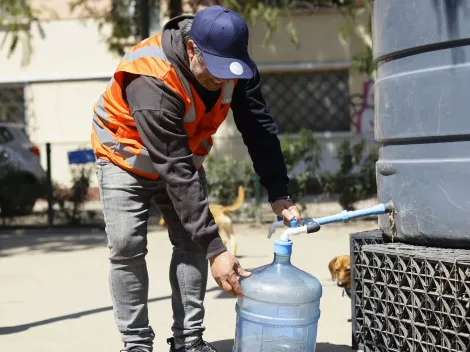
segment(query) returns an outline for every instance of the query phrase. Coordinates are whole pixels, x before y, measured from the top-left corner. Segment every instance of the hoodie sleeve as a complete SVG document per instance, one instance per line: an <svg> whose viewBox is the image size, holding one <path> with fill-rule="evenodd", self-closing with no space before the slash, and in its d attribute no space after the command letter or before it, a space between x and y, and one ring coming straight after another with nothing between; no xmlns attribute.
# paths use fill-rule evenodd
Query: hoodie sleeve
<svg viewBox="0 0 470 352"><path fill-rule="evenodd" d="M127 78L124 84L125 92L125 98L130 108L140 136L149 153L150 157L157 172L165 184L170 198L183 225L193 240L201 244L205 249L207 259L222 252L226 249L219 235L219 230L209 209L208 200L199 181L198 173L192 161L192 152L189 147L188 138L184 126L183 118L185 111L185 106L181 98L161 81L155 78L146 76L132 76Z"/></svg>
<svg viewBox="0 0 470 352"><path fill-rule="evenodd" d="M289 180L278 136L278 129L272 117L267 110L265 101L261 91L261 78L259 73L255 64L253 63L253 69L254 75L252 79L248 80L239 80L235 88L232 100L231 107L236 125L241 134L253 162L254 168L260 179L260 183L267 189L270 202L288 196L288 184Z"/></svg>

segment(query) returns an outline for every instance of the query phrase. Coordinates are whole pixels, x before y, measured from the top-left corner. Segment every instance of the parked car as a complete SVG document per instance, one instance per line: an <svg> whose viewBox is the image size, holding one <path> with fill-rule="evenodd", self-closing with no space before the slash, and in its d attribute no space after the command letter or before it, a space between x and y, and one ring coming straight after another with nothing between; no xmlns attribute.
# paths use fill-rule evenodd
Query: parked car
<svg viewBox="0 0 470 352"><path fill-rule="evenodd" d="M0 214L4 216L22 215L26 215L31 213L38 198L44 195L46 180L46 173L40 163L40 149L30 141L26 133L23 125L6 123L0 123Z"/></svg>

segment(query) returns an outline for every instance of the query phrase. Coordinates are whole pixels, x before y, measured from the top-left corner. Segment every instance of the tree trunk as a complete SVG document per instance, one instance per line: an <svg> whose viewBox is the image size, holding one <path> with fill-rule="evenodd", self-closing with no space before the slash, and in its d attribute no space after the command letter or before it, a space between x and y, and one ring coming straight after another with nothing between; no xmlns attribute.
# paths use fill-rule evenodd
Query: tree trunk
<svg viewBox="0 0 470 352"><path fill-rule="evenodd" d="M149 9L149 1L147 0L140 0L140 25L141 39L143 40L149 37L150 36L149 32L150 28Z"/></svg>
<svg viewBox="0 0 470 352"><path fill-rule="evenodd" d="M173 18L182 14L182 1L180 0L170 0L169 3L169 17L172 18Z"/></svg>

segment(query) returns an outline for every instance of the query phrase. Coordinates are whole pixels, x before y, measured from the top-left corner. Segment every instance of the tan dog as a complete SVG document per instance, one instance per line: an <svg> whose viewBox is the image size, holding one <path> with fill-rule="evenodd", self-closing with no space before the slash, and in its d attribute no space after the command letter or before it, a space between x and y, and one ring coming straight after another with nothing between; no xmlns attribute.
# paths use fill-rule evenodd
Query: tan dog
<svg viewBox="0 0 470 352"><path fill-rule="evenodd" d="M232 212L238 209L243 205L244 199L244 190L243 186L239 186L238 191L238 196L236 200L233 204L228 206L224 206L219 204L210 204L209 208L213 216L216 223L219 227L226 235L221 237L223 242L226 245L229 240L231 249L233 255L236 256L236 252L237 246L235 235L233 231L233 225L232 220L228 213ZM162 216L159 221L159 225L166 228L167 226Z"/></svg>
<svg viewBox="0 0 470 352"><path fill-rule="evenodd" d="M332 280L336 280L338 286L343 288L349 298L350 296L351 285L350 278L350 255L343 255L341 256L337 256L333 258L330 262L328 266L331 276Z"/></svg>

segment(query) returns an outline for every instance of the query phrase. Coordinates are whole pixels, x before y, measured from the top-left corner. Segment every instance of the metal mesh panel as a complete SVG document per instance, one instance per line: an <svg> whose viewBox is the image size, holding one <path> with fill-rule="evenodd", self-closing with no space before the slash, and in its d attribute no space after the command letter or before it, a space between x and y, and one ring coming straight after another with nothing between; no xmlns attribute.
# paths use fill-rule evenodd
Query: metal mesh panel
<svg viewBox="0 0 470 352"><path fill-rule="evenodd" d="M364 245L373 244L380 244L384 242L383 234L381 230L374 230L350 234L350 257L351 269L350 273L351 287L352 331L352 345L353 349L361 349L364 344L364 336L363 328L364 324L363 303L363 290L360 279L361 272L363 271L360 253Z"/></svg>
<svg viewBox="0 0 470 352"><path fill-rule="evenodd" d="M273 115L281 133L297 133L302 127L315 132L333 131L337 132L350 130L350 118L348 97L349 93L348 80L348 70L336 70L334 71L292 72L277 72L263 73L262 91L267 104L268 111Z"/></svg>
<svg viewBox="0 0 470 352"><path fill-rule="evenodd" d="M360 279L363 291L364 337L364 351L392 351L461 352L468 351L470 344L470 251L422 247L396 243L388 244L364 245L359 254L362 267Z"/></svg>
<svg viewBox="0 0 470 352"><path fill-rule="evenodd" d="M0 122L4 122L25 123L25 112L24 89L22 86L0 86Z"/></svg>

